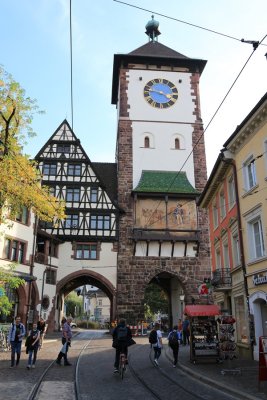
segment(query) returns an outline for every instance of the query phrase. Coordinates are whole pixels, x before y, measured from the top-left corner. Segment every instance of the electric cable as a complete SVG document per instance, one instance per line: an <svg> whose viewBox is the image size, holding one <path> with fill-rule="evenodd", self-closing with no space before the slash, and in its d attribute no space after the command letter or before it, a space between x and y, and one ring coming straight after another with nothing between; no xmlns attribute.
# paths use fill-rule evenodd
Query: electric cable
<svg viewBox="0 0 267 400"><path fill-rule="evenodd" d="M147 9L137 6L136 6L132 4L117 0L112 0L114 1L121 4L147 12L175 21L181 23L197 28L203 30L231 39L237 41L244 43L248 43L254 45L255 45L259 42L256 41L248 41L243 39L239 39L230 35L226 34L207 28L188 22L169 16L164 14ZM259 43L262 45L267 46L267 44Z"/></svg>
<svg viewBox="0 0 267 400"><path fill-rule="evenodd" d="M167 193L168 193L171 187L175 180L179 175L193 153L195 149L198 145L200 141L211 124L217 114L228 96L231 91L245 68L255 52L257 48L258 47L254 48L253 46L253 50L247 59L228 90L217 108L213 114L206 127L200 135L189 154L183 163L179 170L170 183L169 188L168 186ZM161 199L158 204L158 205L154 211L156 211L161 203L162 201ZM267 36L266 34L261 40L259 43L263 43L262 42ZM113 0L116 1L118 0Z"/></svg>

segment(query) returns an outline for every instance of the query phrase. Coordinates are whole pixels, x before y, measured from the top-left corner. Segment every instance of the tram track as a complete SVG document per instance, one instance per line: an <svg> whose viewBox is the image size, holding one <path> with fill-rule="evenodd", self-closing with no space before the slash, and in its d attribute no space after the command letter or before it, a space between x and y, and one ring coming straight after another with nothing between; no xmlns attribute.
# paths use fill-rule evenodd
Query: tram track
<svg viewBox="0 0 267 400"><path fill-rule="evenodd" d="M136 398L135 392L149 400L155 399L160 400L173 400L178 398L182 400L205 400L213 398L217 400L233 400L238 398L214 388L189 376L179 368L172 368L172 359L170 350L164 346L160 360L160 367L155 367L153 360L153 348L149 351L148 347L138 343L129 349L129 362L123 382L116 373L113 377L112 368L114 356L110 341L108 345L97 335L86 338L78 337L72 345L72 358L76 358L73 367L58 367L53 360L47 366L38 380L35 384L26 400L41 400L48 397L43 397L48 386L52 396L50 400L58 398L53 391L55 387L59 394L61 389L69 396L65 399L80 400L91 400L99 398L113 400L113 394L107 392L111 385L115 393L119 394L122 399L130 400ZM71 393L67 393L66 383L71 387ZM81 346L82 339L87 343ZM67 373L68 380L64 379Z"/></svg>
<svg viewBox="0 0 267 400"><path fill-rule="evenodd" d="M38 400L40 396L41 387L50 377L51 372L53 377L55 371L53 367L56 366L56 360L52 360L54 361L50 362L36 382L26 400ZM81 398L79 387L79 366L80 360L84 352L88 347L93 340L97 338L96 336L87 340L87 341L81 349L78 354L76 361L74 365L74 377L73 381L74 389L75 400L80 400ZM75 340L72 344L76 344L80 340ZM62 382L62 388L66 383ZM60 378L60 375L58 382L62 381Z"/></svg>

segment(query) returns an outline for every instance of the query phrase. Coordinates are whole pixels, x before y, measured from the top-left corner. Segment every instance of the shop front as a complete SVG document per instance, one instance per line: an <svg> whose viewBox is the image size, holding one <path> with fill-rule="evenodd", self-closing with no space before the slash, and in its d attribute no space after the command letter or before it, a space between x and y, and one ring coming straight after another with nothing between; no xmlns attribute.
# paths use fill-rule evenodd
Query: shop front
<svg viewBox="0 0 267 400"><path fill-rule="evenodd" d="M249 303L250 307L250 311L253 317L254 322L255 336L253 355L254 360L259 360L259 338L262 336L267 336L267 272L262 273L257 273L253 274L250 281L251 283L250 287L254 288L250 292Z"/></svg>

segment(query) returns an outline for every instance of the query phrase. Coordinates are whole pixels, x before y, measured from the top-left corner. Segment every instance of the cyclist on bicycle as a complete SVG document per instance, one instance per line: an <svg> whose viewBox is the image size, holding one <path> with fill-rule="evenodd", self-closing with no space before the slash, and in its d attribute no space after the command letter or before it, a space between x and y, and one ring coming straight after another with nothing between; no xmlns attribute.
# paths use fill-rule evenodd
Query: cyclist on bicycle
<svg viewBox="0 0 267 400"><path fill-rule="evenodd" d="M132 334L130 328L126 326L126 320L122 318L121 318L117 326L114 330L112 335L113 337L113 342L112 346L115 347L116 351L114 366L114 373L118 372L120 356L121 353L124 353L126 357L126 363L127 365L127 361L128 347L132 338Z"/></svg>

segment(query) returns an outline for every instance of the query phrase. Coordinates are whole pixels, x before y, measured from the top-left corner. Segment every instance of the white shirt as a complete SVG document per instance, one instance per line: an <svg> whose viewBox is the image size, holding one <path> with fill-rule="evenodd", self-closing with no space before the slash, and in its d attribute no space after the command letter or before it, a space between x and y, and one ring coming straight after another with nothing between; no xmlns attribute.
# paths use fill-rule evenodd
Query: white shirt
<svg viewBox="0 0 267 400"><path fill-rule="evenodd" d="M162 338L162 334L160 330L157 330L157 343L153 344L153 347L157 347L161 348L162 347L161 343L160 338Z"/></svg>

